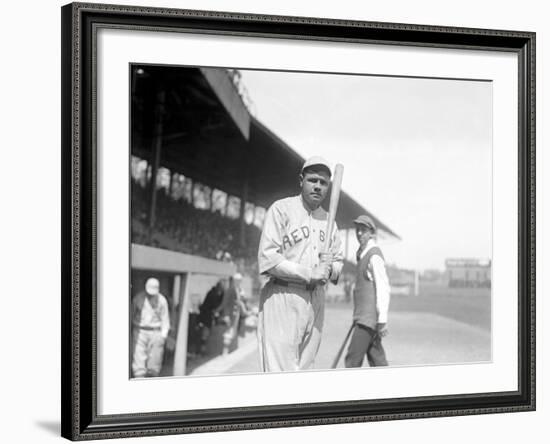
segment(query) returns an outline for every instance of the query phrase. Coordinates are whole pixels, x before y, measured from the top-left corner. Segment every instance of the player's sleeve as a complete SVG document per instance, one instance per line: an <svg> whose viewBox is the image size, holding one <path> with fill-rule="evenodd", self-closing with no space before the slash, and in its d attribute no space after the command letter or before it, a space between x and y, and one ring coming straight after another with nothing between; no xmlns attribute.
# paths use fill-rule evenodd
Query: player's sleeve
<svg viewBox="0 0 550 444"><path fill-rule="evenodd" d="M168 305L165 297L163 295L160 299L161 307L161 334L163 338L167 338L170 328L170 321Z"/></svg>
<svg viewBox="0 0 550 444"><path fill-rule="evenodd" d="M390 287L383 258L379 255L375 254L370 259L374 281L376 296L376 304L378 315L378 323L387 323L389 305L390 301Z"/></svg>
<svg viewBox="0 0 550 444"><path fill-rule="evenodd" d="M282 234L284 226L283 216L276 202L268 209L266 213L258 250L258 263L260 275L264 273L281 263L285 259L282 253Z"/></svg>
<svg viewBox="0 0 550 444"><path fill-rule="evenodd" d="M141 300L140 301L141 295L140 293L132 298L132 324L136 326L140 324L141 318L141 311L143 304Z"/></svg>
<svg viewBox="0 0 550 444"><path fill-rule="evenodd" d="M333 255L332 271L331 272L330 280L335 284L337 283L342 271L344 262L343 263L344 257L343 247L340 234L337 226L335 223L332 241L330 250Z"/></svg>
<svg viewBox="0 0 550 444"><path fill-rule="evenodd" d="M303 265L287 260L282 253L282 242L284 230L284 215L276 202L267 210L259 246L258 257L259 270L260 274L267 274L288 281L309 283L311 279L311 269Z"/></svg>
<svg viewBox="0 0 550 444"><path fill-rule="evenodd" d="M308 267L301 264L295 263L288 260L284 260L278 264L267 271L267 273L278 278L282 279L286 281L305 283L309 283L311 279L312 270Z"/></svg>

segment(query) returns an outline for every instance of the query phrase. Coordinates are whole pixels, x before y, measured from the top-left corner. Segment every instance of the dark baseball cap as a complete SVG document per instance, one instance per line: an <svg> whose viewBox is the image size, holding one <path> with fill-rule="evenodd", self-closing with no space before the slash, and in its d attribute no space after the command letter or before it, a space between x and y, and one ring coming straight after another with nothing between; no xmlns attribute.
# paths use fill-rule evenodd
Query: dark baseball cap
<svg viewBox="0 0 550 444"><path fill-rule="evenodd" d="M360 215L360 216L356 218L353 222L356 224L364 225L365 226L372 229L373 231L377 230L376 226L373 220L367 215Z"/></svg>

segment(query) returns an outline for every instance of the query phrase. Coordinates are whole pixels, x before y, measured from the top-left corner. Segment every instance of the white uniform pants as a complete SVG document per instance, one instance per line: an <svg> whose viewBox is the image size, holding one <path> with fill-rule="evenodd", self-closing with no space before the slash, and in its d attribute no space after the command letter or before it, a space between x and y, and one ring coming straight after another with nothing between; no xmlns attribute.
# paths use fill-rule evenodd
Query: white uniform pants
<svg viewBox="0 0 550 444"><path fill-rule="evenodd" d="M262 290L260 298L260 309L257 328L260 362L260 368L265 372L294 371L311 368L319 348L320 344L324 318L324 287L317 287L313 292L297 286L281 286L268 281Z"/></svg>
<svg viewBox="0 0 550 444"><path fill-rule="evenodd" d="M146 330L133 327L133 338L134 344L132 365L133 377L159 376L163 360L164 346L165 341L161 334L160 330Z"/></svg>

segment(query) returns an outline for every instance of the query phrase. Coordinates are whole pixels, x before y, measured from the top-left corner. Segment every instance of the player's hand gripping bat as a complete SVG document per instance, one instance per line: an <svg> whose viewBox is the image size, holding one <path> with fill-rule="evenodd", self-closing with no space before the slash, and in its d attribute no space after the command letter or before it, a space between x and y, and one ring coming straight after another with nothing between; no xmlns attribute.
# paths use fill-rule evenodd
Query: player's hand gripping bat
<svg viewBox="0 0 550 444"><path fill-rule="evenodd" d="M337 209L339 201L340 194L343 176L343 172L344 168L342 164L337 164L335 167L334 176L333 176L329 209L328 214L326 230L326 239L323 245L323 249L321 254L330 252L331 243Z"/></svg>

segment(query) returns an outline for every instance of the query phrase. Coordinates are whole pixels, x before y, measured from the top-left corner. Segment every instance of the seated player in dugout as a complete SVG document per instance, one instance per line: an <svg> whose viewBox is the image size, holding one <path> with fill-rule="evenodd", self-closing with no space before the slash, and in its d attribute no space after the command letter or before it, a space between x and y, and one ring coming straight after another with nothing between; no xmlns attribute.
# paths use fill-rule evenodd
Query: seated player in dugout
<svg viewBox="0 0 550 444"><path fill-rule="evenodd" d="M299 195L286 198L274 202L266 213L258 252L259 272L269 276L269 280L261 290L257 332L261 370L266 372L279 371L293 371L312 368L319 348L323 326L326 285L329 280L336 284L343 266L342 244L335 223L332 233L326 234L328 214L322 207L330 186L331 168L326 160L316 156L305 161L298 178L301 191Z"/></svg>

